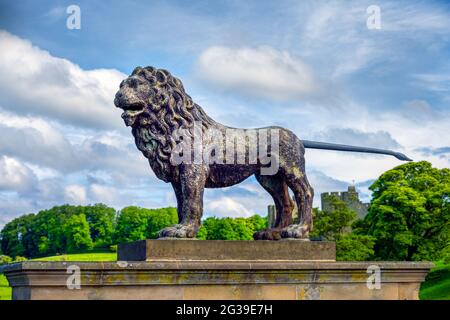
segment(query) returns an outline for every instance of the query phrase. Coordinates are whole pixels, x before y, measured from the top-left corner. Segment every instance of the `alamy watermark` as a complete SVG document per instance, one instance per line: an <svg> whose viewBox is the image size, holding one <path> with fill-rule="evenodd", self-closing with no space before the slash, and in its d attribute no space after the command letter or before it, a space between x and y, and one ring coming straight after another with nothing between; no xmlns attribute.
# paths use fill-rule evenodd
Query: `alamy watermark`
<svg viewBox="0 0 450 320"><path fill-rule="evenodd" d="M66 13L69 15L66 20L66 27L70 30L77 30L81 29L81 10L79 6L77 5L71 5L66 8Z"/></svg>
<svg viewBox="0 0 450 320"><path fill-rule="evenodd" d="M66 281L66 285L69 290L72 290L77 289L77 290L81 289L81 271L79 266L77 265L69 265L67 269L66 273L70 274Z"/></svg>
<svg viewBox="0 0 450 320"><path fill-rule="evenodd" d="M381 8L377 5L369 5L371 6L367 7L366 12L369 16L368 16L366 21L366 25L369 30L377 30L381 29Z"/></svg>
<svg viewBox="0 0 450 320"><path fill-rule="evenodd" d="M368 272L369 276L366 281L367 288L370 290L377 290L381 289L381 270L379 266L377 265L369 265L367 269L367 274Z"/></svg>

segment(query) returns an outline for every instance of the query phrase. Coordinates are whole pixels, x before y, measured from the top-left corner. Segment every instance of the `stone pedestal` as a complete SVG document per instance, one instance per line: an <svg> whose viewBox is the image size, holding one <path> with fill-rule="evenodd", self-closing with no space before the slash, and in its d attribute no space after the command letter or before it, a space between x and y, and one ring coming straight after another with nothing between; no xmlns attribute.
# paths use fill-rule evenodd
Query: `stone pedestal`
<svg viewBox="0 0 450 320"><path fill-rule="evenodd" d="M212 241L208 242L191 240L151 240L128 245L119 246L119 257L134 257L136 261L100 262L44 262L30 261L8 265L4 270L10 284L13 288L13 299L222 299L249 299L253 300L276 299L417 299L420 284L433 264L429 263L401 262L334 262L334 244L317 242L287 241L269 242L261 241ZM315 248L315 252L309 256L305 253ZM264 252L264 245L267 245L268 252ZM322 250L321 254L317 253L318 248Z"/></svg>
<svg viewBox="0 0 450 320"><path fill-rule="evenodd" d="M235 261L320 261L335 261L336 251L334 242L316 241L289 240L277 241L225 241L207 240L203 241L197 240L144 240L131 243L118 245L118 260L127 261L162 261L169 260L190 261L194 260L209 261L219 260L224 261L230 260Z"/></svg>

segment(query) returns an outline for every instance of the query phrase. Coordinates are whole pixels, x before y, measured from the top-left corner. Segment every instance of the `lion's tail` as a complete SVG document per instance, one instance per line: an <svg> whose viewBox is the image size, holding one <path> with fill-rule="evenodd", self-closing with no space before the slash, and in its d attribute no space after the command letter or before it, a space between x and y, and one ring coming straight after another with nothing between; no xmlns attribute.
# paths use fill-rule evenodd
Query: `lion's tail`
<svg viewBox="0 0 450 320"><path fill-rule="evenodd" d="M354 152L369 153L380 154L391 155L402 161L413 161L405 155L401 153L388 150L375 148L354 146L339 144L321 142L302 140L302 142L305 148L317 149L330 150L343 151Z"/></svg>

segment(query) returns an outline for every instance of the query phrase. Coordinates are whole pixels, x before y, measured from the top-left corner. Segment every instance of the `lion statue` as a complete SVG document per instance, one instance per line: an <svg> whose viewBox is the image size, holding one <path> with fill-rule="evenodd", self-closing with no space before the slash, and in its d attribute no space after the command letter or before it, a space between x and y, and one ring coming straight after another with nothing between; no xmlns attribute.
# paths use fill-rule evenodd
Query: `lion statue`
<svg viewBox="0 0 450 320"><path fill-rule="evenodd" d="M401 154L379 149L347 146L300 140L292 131L279 127L270 127L254 129L237 129L220 124L209 117L200 106L195 103L185 91L182 82L165 70L152 67L137 67L128 78L122 82L114 100L115 107L123 109L122 117L126 125L131 127L137 148L144 154L157 177L163 181L171 183L177 199L178 224L160 230L158 238L194 238L200 228L203 211L203 198L204 188L221 188L235 185L253 175L260 184L274 199L276 211L276 220L274 226L255 233L254 240L277 240L285 238L307 239L312 227L312 217L313 189L310 185L305 173L305 147L349 151L391 154L399 158L406 157ZM293 193L298 209L298 221L293 222L292 213L294 204L289 195L289 188Z"/></svg>

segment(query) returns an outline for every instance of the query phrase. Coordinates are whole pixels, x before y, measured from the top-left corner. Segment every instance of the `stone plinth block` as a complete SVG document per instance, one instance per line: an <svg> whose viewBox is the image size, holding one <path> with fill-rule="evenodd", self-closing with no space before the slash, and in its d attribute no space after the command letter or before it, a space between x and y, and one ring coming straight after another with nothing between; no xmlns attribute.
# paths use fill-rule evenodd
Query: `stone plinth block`
<svg viewBox="0 0 450 320"><path fill-rule="evenodd" d="M318 261L335 261L336 251L334 242L292 240L278 241L224 241L208 240L204 241L194 240L144 240L131 243L118 245L118 260L125 261L150 261L173 260L248 260L250 261L261 260Z"/></svg>
<svg viewBox="0 0 450 320"><path fill-rule="evenodd" d="M429 263L403 262L372 262L280 261L230 261L224 260L194 261L172 260L174 261L114 262L48 262L28 261L9 265L3 270L13 290L13 299L47 299L228 299L250 299L254 300L275 299L417 299L420 285L429 270L433 265Z"/></svg>

